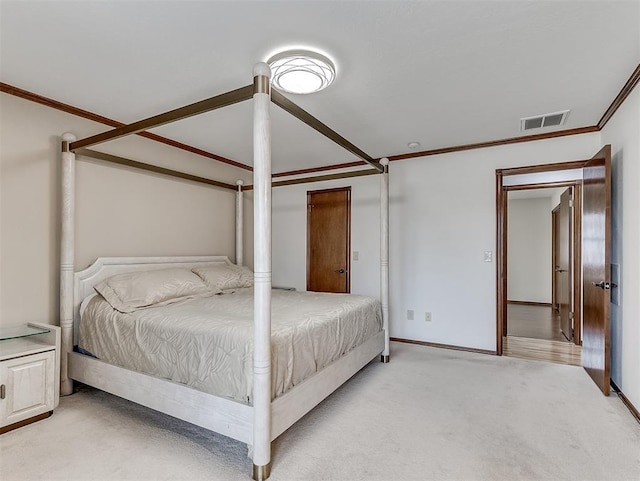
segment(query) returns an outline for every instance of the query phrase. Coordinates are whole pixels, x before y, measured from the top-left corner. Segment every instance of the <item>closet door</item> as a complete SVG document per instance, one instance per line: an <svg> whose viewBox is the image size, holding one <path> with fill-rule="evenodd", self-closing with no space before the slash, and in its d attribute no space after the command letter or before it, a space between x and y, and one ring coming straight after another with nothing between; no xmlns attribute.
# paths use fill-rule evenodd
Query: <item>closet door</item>
<svg viewBox="0 0 640 481"><path fill-rule="evenodd" d="M350 293L349 255L350 249L350 215L351 187L318 191L311 191L307 193L307 291Z"/></svg>

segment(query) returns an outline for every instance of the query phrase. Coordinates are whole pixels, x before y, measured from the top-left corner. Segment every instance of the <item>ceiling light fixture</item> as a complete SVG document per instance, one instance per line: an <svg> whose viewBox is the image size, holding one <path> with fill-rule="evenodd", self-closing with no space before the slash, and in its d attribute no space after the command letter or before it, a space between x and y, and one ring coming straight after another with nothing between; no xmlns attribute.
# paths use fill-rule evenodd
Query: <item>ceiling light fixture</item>
<svg viewBox="0 0 640 481"><path fill-rule="evenodd" d="M412 150L416 150L421 146L420 142L414 141L407 143L408 148Z"/></svg>
<svg viewBox="0 0 640 481"><path fill-rule="evenodd" d="M276 89L295 94L307 94L317 92L326 88L334 81L336 73L335 65L331 59L314 51L300 49L283 51L272 56L267 61L272 71L272 83Z"/></svg>

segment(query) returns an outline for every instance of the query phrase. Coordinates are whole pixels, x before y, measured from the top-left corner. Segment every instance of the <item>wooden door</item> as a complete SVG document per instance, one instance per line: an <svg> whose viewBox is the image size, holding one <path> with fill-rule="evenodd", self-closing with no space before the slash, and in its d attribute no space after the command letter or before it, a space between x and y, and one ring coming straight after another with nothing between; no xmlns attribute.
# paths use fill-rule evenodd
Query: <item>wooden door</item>
<svg viewBox="0 0 640 481"><path fill-rule="evenodd" d="M557 205L552 212L552 309L557 312L559 309L557 292L558 276L556 269L558 266L557 258L558 244L557 232L558 234L558 217L560 205Z"/></svg>
<svg viewBox="0 0 640 481"><path fill-rule="evenodd" d="M350 293L349 253L350 249L350 217L351 187L308 192L307 197L307 290L311 291L345 293Z"/></svg>
<svg viewBox="0 0 640 481"><path fill-rule="evenodd" d="M610 280L611 164L611 146L607 145L590 160L586 164L583 170L583 297L584 308L583 317L583 339L582 356L584 368L605 395L609 395L610 387Z"/></svg>
<svg viewBox="0 0 640 481"><path fill-rule="evenodd" d="M571 213L572 207L572 193L571 188L564 190L561 196L560 207L557 219L558 223L556 233L556 258L557 264L554 269L556 277L557 298L560 318L560 323L561 329L565 337L570 341L573 339L572 306L572 217Z"/></svg>

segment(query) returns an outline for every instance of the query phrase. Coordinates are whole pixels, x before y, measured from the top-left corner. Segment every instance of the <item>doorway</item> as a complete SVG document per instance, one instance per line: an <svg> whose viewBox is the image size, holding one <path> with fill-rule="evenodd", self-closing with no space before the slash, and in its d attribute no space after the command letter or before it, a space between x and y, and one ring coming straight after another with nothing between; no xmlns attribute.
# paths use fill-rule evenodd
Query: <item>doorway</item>
<svg viewBox="0 0 640 481"><path fill-rule="evenodd" d="M580 265L580 238L574 234L580 230L581 219L579 205L580 181L554 182L554 187L547 187L545 183L506 186L507 206L507 221L505 227L507 242L506 254L507 262L507 307L504 322L504 354L513 357L531 358L566 364L581 365L579 296L575 295L579 290L574 288L575 278L579 278L579 272L573 268Z"/></svg>
<svg viewBox="0 0 640 481"><path fill-rule="evenodd" d="M307 192L307 290L319 292L350 293L350 233L351 211L351 187L312 191Z"/></svg>
<svg viewBox="0 0 640 481"><path fill-rule="evenodd" d="M574 233L580 226L580 217L574 218L574 198L579 190L579 185L569 183L568 185L549 188L524 186L511 186L507 192L507 240L507 256L508 270L506 335L511 336L565 342L575 339L579 341L579 315L575 316L574 284L573 265L579 265L580 245L574 246Z"/></svg>
<svg viewBox="0 0 640 481"><path fill-rule="evenodd" d="M574 208L582 222L576 228L573 247L580 250L580 260L575 262L572 270L574 286L573 295L575 326L581 326L582 348L581 364L605 395L610 393L610 319L609 315L610 289L617 287L611 284L610 262L611 182L611 150L608 144L592 158L587 160L509 169L497 169L496 175L497 251L497 302L496 343L498 355L503 355L506 348L507 333L508 277L507 251L508 217L508 191L527 188L563 187L571 183L576 190L583 190L575 194L574 202L582 202L581 206ZM563 343L575 347L576 343Z"/></svg>

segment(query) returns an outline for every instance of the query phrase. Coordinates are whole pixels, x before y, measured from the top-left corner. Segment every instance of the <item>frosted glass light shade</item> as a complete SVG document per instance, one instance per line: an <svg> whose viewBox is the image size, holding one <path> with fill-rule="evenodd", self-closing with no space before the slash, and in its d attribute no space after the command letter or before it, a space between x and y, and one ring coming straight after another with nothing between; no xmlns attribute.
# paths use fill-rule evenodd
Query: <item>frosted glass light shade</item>
<svg viewBox="0 0 640 481"><path fill-rule="evenodd" d="M329 86L335 78L335 65L329 58L312 51L300 50L289 50L274 55L267 61L272 71L272 83L276 89L295 94L307 94L317 92Z"/></svg>

